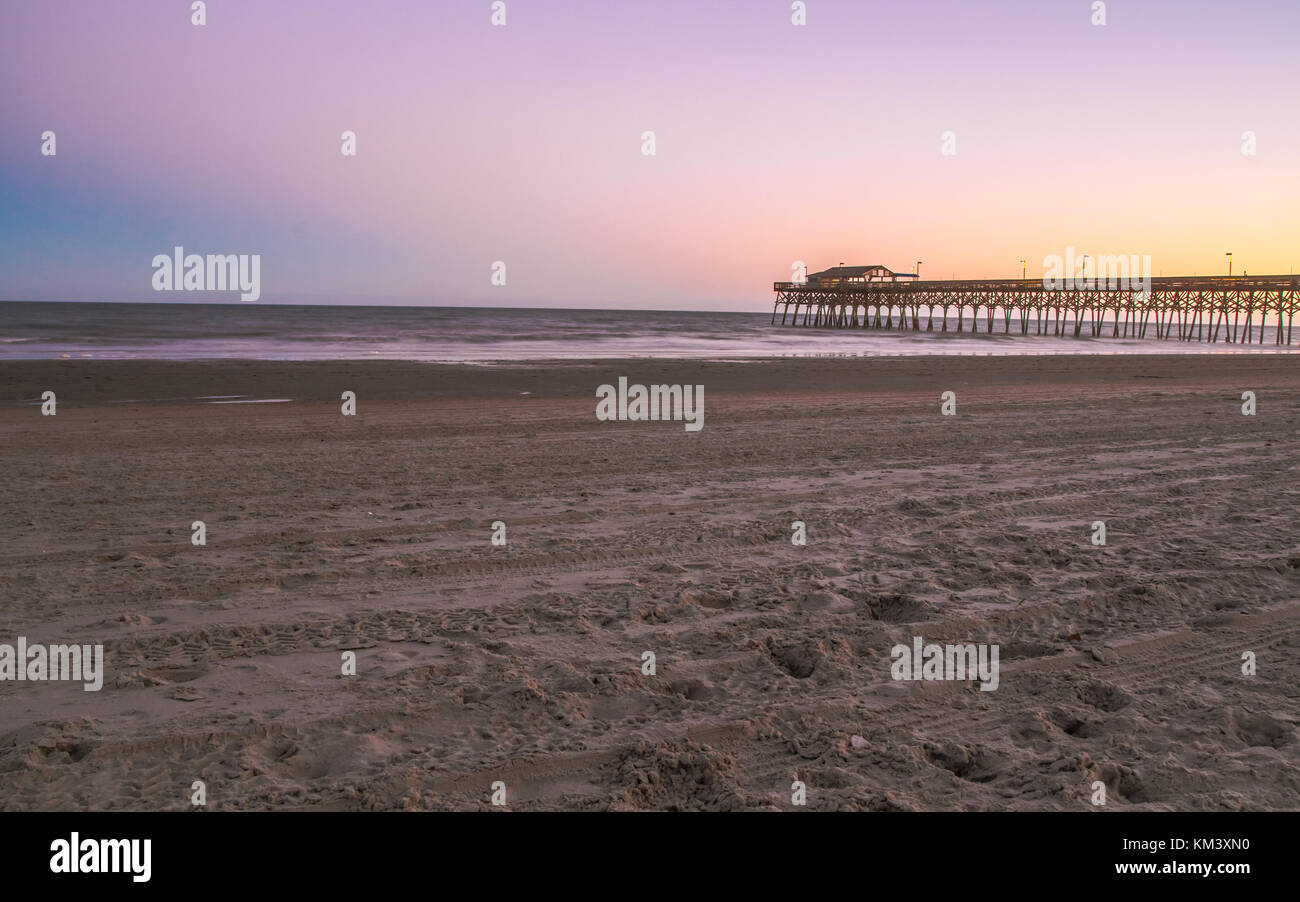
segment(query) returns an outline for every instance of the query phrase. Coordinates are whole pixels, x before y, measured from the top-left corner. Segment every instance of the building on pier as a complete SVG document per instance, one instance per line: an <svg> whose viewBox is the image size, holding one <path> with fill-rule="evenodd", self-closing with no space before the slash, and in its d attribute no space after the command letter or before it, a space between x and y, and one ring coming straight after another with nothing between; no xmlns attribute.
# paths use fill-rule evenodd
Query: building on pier
<svg viewBox="0 0 1300 902"><path fill-rule="evenodd" d="M807 284L815 286L825 286L848 285L873 282L891 282L919 278L916 274L896 273L882 265L848 266L841 265L820 272L809 274L807 278Z"/></svg>

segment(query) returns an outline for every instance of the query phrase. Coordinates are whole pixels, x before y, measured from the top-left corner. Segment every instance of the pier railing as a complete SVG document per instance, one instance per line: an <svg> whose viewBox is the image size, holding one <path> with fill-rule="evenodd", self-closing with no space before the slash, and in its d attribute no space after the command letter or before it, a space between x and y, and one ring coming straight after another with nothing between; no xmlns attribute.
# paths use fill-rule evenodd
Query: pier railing
<svg viewBox="0 0 1300 902"><path fill-rule="evenodd" d="M1064 279L1051 284L1038 279L827 282L774 282L776 295L772 323L781 309L781 322L797 326L921 331L924 309L925 331L935 331L935 313L940 312L939 331L948 331L949 311L956 310L955 331L964 331L970 309L970 331L977 332L983 315L987 332L995 331L995 319L1007 335L1015 313L1021 334L1045 334L1080 336L1086 323L1090 336L1102 336L1109 324L1112 337L1154 338L1216 342L1222 330L1225 342L1264 342L1271 330L1274 345L1291 345L1293 317L1300 302L1300 275Z"/></svg>

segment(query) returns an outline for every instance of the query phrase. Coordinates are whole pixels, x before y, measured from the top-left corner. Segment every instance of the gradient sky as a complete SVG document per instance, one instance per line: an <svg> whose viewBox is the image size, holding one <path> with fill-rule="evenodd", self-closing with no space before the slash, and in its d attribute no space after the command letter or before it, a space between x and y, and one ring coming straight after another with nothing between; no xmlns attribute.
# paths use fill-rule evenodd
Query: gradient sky
<svg viewBox="0 0 1300 902"><path fill-rule="evenodd" d="M1235 272L1286 273L1300 266L1300 2L1112 0L1103 27L1091 25L1091 0L902 0L895 2L807 0L807 26L791 25L791 2L506 0L508 25L491 27L489 2L208 0L206 27L190 25L190 0L0 0L0 299L191 301L236 297L153 293L150 261L179 243L192 253L260 253L263 303L291 301L767 310L773 281L790 278L792 264L878 263L930 277L1018 277L1021 256L1037 276L1048 253L1151 254L1154 274L1221 273L1232 250ZM340 154L340 132L357 132L358 157ZM57 132L57 157L39 154L44 130ZM507 286L489 284L494 260L506 261ZM641 133L656 132L657 156L641 155ZM956 155L940 154L942 132L956 133ZM1257 134L1257 155L1241 153L1244 131Z"/></svg>

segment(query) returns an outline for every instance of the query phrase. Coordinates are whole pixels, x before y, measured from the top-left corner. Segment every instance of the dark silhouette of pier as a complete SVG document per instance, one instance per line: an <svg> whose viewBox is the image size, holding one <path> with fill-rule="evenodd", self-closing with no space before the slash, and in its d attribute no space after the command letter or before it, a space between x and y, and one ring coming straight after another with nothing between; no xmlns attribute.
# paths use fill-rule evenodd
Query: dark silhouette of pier
<svg viewBox="0 0 1300 902"><path fill-rule="evenodd" d="M1271 333L1275 345L1291 345L1293 319L1300 296L1300 275L1189 277L1152 277L1144 279L1077 278L1048 283L1040 279L924 281L909 276L874 277L884 267L842 267L813 275L803 282L775 282L774 324L779 309L783 325L811 327L963 332L970 310L970 331L978 333L982 314L988 332L1011 334L1013 313L1018 321L1019 334L1081 335L1086 326L1088 335L1130 338L1151 338L1217 342L1222 334L1225 343L1264 343ZM955 311L955 329L949 329L949 311Z"/></svg>

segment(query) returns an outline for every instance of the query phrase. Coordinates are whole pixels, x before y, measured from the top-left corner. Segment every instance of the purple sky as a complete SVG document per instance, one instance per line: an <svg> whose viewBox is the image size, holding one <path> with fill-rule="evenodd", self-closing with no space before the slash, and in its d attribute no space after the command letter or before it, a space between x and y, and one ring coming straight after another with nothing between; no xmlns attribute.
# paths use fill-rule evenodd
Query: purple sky
<svg viewBox="0 0 1300 902"><path fill-rule="evenodd" d="M1299 2L1107 2L1105 26L1092 25L1092 0L853 2L807 0L807 26L791 25L791 2L506 2L507 26L491 26L491 2L208 2L206 26L191 26L189 0L1 2L0 11L0 298L15 299L199 300L152 292L150 260L180 244L189 252L261 254L262 300L567 306L762 309L798 259L814 270L841 262L878 263L932 277L1018 277L1020 257L1037 276L1047 254L1150 254L1156 274L1221 273L1232 250L1235 271L1286 272L1300 264ZM340 154L342 131L357 132L358 156ZM57 156L41 155L41 132L57 133ZM492 262L506 262L507 285L491 285ZM655 131L656 155L642 154L644 131ZM956 154L942 154L942 133L954 133ZM1242 154L1246 131L1255 133L1256 154Z"/></svg>

